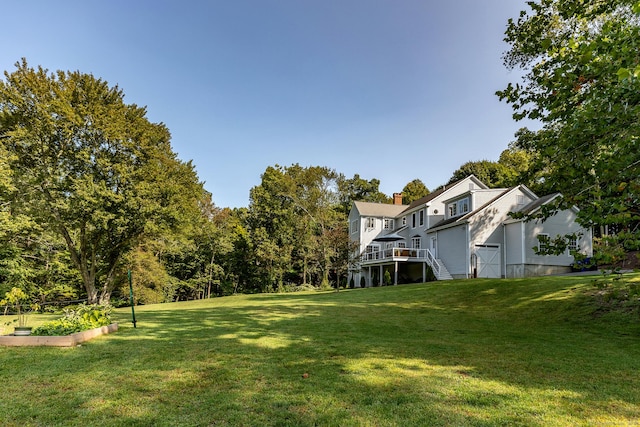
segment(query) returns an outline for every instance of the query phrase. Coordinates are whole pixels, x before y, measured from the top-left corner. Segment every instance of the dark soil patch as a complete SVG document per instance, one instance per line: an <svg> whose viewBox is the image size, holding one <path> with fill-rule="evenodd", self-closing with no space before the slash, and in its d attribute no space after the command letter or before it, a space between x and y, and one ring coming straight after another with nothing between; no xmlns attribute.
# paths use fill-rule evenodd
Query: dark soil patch
<svg viewBox="0 0 640 427"><path fill-rule="evenodd" d="M625 270L640 270L640 251L630 251L625 254L624 258L621 264L617 265L599 265L598 267L602 270L612 270L618 268Z"/></svg>

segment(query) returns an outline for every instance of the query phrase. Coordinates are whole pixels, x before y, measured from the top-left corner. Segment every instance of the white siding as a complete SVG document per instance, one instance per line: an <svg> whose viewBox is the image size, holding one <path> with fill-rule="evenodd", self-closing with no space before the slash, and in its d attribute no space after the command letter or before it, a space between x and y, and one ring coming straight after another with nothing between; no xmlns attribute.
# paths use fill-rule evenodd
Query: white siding
<svg viewBox="0 0 640 427"><path fill-rule="evenodd" d="M466 223L461 225L443 230L438 232L438 258L441 259L452 276L456 278L466 278L469 271L469 263L468 258L469 248L467 243L466 228Z"/></svg>
<svg viewBox="0 0 640 427"><path fill-rule="evenodd" d="M512 263L522 264L513 260L511 255L522 257L522 235L518 236L516 231L510 233L510 236L505 236L505 230L502 223L510 219L509 212L517 211L533 200L519 188L517 188L505 194L500 198L472 217L470 221L470 245L472 248L478 245L496 244L501 245L501 271L504 276L507 264ZM503 255L506 249L507 253L504 257ZM490 192L484 192L485 196Z"/></svg>
<svg viewBox="0 0 640 427"><path fill-rule="evenodd" d="M441 220L445 219L447 206L445 202L449 201L470 191L485 191L481 186L469 177L467 177L457 185L449 189L430 201L429 204L428 214L431 216L428 223L429 227L433 227ZM470 206L471 211L477 207Z"/></svg>
<svg viewBox="0 0 640 427"><path fill-rule="evenodd" d="M350 211L348 219L349 219L349 232L350 240L358 242L360 239L360 234L362 226L358 210L354 206ZM351 231L354 220L357 224L357 233L352 233Z"/></svg>
<svg viewBox="0 0 640 427"><path fill-rule="evenodd" d="M523 243L523 230L524 222L516 222L505 225L505 245L506 259L505 261L507 265L512 264L521 264L524 262L523 249L524 251Z"/></svg>
<svg viewBox="0 0 640 427"><path fill-rule="evenodd" d="M591 232L582 228L575 220L576 216L574 212L569 210L559 212L545 221L532 221L525 224L525 264L534 264L558 266L569 266L573 261L573 257L566 252L562 255L557 256L549 255L539 255L535 254L534 247L538 246L537 234L548 234L551 239L559 235L562 236L573 233L582 233L584 237L580 238L581 248L586 255L591 255L592 251L591 244Z"/></svg>
<svg viewBox="0 0 640 427"><path fill-rule="evenodd" d="M473 201L472 206L472 211L480 208L493 199L504 192L506 189L492 189L490 190L478 190L473 192L472 197Z"/></svg>
<svg viewBox="0 0 640 427"><path fill-rule="evenodd" d="M498 200L484 209L480 212L472 217L471 222L471 244L502 243L504 238L502 226L503 222L509 219L509 212L518 210L518 196L524 194L518 189L506 194Z"/></svg>
<svg viewBox="0 0 640 427"><path fill-rule="evenodd" d="M579 242L580 252L591 257L593 252L591 230L582 228L579 224L575 222L576 217L575 212L568 210L560 212L544 221L517 222L506 224L507 250L507 277L523 277L568 272L574 260L568 251L561 255L536 255L534 248L538 247L537 235L546 233L552 239L559 235L563 236L574 232L582 235Z"/></svg>

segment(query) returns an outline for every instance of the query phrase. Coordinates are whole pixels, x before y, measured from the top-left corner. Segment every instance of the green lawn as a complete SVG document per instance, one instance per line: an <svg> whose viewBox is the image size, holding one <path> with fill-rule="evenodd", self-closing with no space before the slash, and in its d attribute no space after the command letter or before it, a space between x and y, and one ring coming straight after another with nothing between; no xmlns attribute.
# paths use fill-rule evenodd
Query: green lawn
<svg viewBox="0 0 640 427"><path fill-rule="evenodd" d="M525 426L640 425L640 322L636 314L600 314L594 306L592 277L548 278L521 280L466 280L324 293L272 294L227 297L205 301L136 307L138 329L131 325L129 308L116 311L121 330L74 348L0 348L0 426L181 425L206 426L313 426L521 425Z"/></svg>

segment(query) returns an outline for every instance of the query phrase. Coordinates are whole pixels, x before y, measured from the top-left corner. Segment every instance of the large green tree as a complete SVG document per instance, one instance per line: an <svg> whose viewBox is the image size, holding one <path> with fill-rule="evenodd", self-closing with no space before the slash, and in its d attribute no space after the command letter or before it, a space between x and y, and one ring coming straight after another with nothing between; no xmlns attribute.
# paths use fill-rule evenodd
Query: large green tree
<svg viewBox="0 0 640 427"><path fill-rule="evenodd" d="M293 201L289 195L293 193L295 184L286 173L286 169L276 165L275 167L268 167L262 175L261 184L251 189L247 220L247 226L250 236L253 260L257 264L258 280L261 291L268 291L282 288L286 274L292 264L292 253L295 243L295 232L296 220L293 209Z"/></svg>
<svg viewBox="0 0 640 427"><path fill-rule="evenodd" d="M419 179L414 179L405 185L402 191L402 200L404 204L411 204L412 202L430 194L429 190L423 182Z"/></svg>
<svg viewBox="0 0 640 427"><path fill-rule="evenodd" d="M146 222L143 233L138 240L138 249L133 253L139 256L132 259L139 267L141 259L152 266L149 256L153 256L158 267L154 275L154 268L140 268L137 277L146 281L147 295L155 294L156 302L170 301L179 297L187 298L202 297L209 288L208 276L205 271L208 267L213 243L211 238L215 228L211 219L215 210L209 193L202 188L192 163L179 161L172 152L169 156L162 156L148 172L147 182L157 184L146 188L151 191L150 198L162 202L158 205L160 215ZM164 279L165 274L169 279ZM154 292L149 292L150 287Z"/></svg>
<svg viewBox="0 0 640 427"><path fill-rule="evenodd" d="M455 182L470 175L474 175L481 181L490 187L498 188L511 186L515 181L517 174L515 170L497 161L482 160L480 161L470 161L465 163L452 174L448 184Z"/></svg>
<svg viewBox="0 0 640 427"><path fill-rule="evenodd" d="M524 73L524 80L498 92L499 97L513 106L515 119L529 118L542 123L540 131L521 133L517 143L523 148L536 153L534 168L546 191L559 191L565 195L557 209L575 204L581 208L579 219L585 226L615 224L625 231L621 233L629 248L637 248L640 234L637 227L640 211L640 72L638 53L640 49L640 2L628 0L542 0L527 3L530 8L508 23L505 40L512 46L505 56L505 62L508 67L521 69Z"/></svg>
<svg viewBox="0 0 640 427"><path fill-rule="evenodd" d="M348 215L353 201L361 201L381 203L390 203L391 199L379 190L380 181L375 178L368 180L361 178L359 174L354 174L353 178L347 178L342 174L337 177L338 192L341 209Z"/></svg>
<svg viewBox="0 0 640 427"><path fill-rule="evenodd" d="M493 188L508 187L514 186L520 184L525 184L535 191L540 189L540 177L539 171L533 170L532 165L537 157L536 151L522 149L518 142L523 140L534 133L524 127L515 134L518 140L510 143L507 149L503 150L497 161L484 160L476 161L468 161L458 168L452 175L447 184L455 182L472 174L478 178L484 183Z"/></svg>
<svg viewBox="0 0 640 427"><path fill-rule="evenodd" d="M33 274L24 256L24 238L26 231L37 226L30 218L23 215L16 215L11 208L12 201L21 198L12 182L13 174L9 165L12 158L3 145L4 140L0 138L0 296L14 287L18 287L26 291L28 279Z"/></svg>
<svg viewBox="0 0 640 427"><path fill-rule="evenodd" d="M82 280L89 302L108 301L113 288L116 272L123 255L137 244L141 236L150 232L150 222L158 229L175 227L181 219L181 211L174 202L189 197L193 192L167 184L176 176L170 172L181 167L169 167L180 163L170 148L170 133L164 125L151 123L146 117L146 110L133 104L126 104L121 90L87 73L58 71L52 74L41 67L31 68L24 59L13 73L5 72L5 80L0 82L0 138L9 155L9 166L12 172L12 184L21 197L10 200L12 212L26 215L63 240L71 260ZM170 174L158 174L162 170Z"/></svg>
<svg viewBox="0 0 640 427"><path fill-rule="evenodd" d="M247 228L249 232L251 245L264 290L279 289L287 282L308 283L325 286L329 284L330 272L342 271L341 242L347 235L338 231L346 227L346 216L341 207L338 195L338 174L329 168L316 166L306 167L295 164L288 167L268 167L263 175L261 184L252 188L247 218Z"/></svg>

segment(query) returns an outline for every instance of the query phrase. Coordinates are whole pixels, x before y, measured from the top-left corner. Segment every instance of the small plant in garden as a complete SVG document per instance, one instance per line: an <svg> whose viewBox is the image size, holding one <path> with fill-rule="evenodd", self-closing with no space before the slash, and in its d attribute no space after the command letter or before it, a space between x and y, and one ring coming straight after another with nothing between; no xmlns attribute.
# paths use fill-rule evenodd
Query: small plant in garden
<svg viewBox="0 0 640 427"><path fill-rule="evenodd" d="M26 309L28 305L29 299L28 295L21 289L14 286L11 290L5 293L5 298L0 301L0 305L6 306L7 308L12 307L15 314L17 314L17 319L6 324L14 323L17 320L18 327L26 327L27 323L27 311ZM32 309L37 309L37 306L31 306Z"/></svg>
<svg viewBox="0 0 640 427"><path fill-rule="evenodd" d="M112 309L111 305L102 305L94 304L90 305L82 304L73 309L64 309L65 313L62 318L56 319L43 324L33 330L33 335L48 336L53 336L66 335L103 326L109 325L111 321L110 317Z"/></svg>
<svg viewBox="0 0 640 427"><path fill-rule="evenodd" d="M392 284L391 274L387 269L384 273L383 280L385 285L388 286Z"/></svg>

